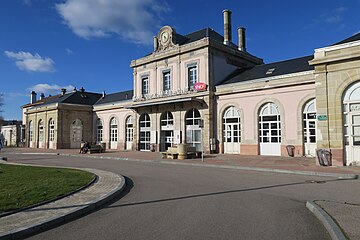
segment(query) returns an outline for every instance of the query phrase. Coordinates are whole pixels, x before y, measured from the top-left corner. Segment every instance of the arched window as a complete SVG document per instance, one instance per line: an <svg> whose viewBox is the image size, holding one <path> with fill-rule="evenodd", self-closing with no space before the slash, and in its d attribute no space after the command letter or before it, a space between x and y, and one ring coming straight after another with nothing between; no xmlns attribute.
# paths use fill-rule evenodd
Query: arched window
<svg viewBox="0 0 360 240"><path fill-rule="evenodd" d="M99 118L97 121L97 127L96 136L96 140L99 144L100 143L103 141L103 123L101 119Z"/></svg>
<svg viewBox="0 0 360 240"><path fill-rule="evenodd" d="M118 123L116 118L114 116L110 121L110 149L117 149L118 133Z"/></svg>
<svg viewBox="0 0 360 240"><path fill-rule="evenodd" d="M174 120L173 117L172 113L168 111L166 112L164 112L161 116L161 126L173 125Z"/></svg>
<svg viewBox="0 0 360 240"><path fill-rule="evenodd" d="M43 148L43 145L42 144L44 140L44 127L43 120L39 120L38 125L38 138L39 146L37 147L42 148Z"/></svg>
<svg viewBox="0 0 360 240"><path fill-rule="evenodd" d="M260 154L263 155L268 155L281 156L281 130L280 113L276 104L269 102L262 106L259 112L259 132Z"/></svg>
<svg viewBox="0 0 360 240"><path fill-rule="evenodd" d="M134 127L133 117L132 116L128 116L126 120L126 148L127 150L131 150L132 148L133 139Z"/></svg>
<svg viewBox="0 0 360 240"><path fill-rule="evenodd" d="M29 121L29 142L33 142L34 130L33 121Z"/></svg>
<svg viewBox="0 0 360 240"><path fill-rule="evenodd" d="M303 112L303 133L304 139L305 153L306 155L315 156L316 144L316 130L317 124L316 117L316 100L312 99L305 104Z"/></svg>
<svg viewBox="0 0 360 240"><path fill-rule="evenodd" d="M280 143L281 141L281 136L280 115L277 105L273 103L267 103L261 108L259 116L259 137L260 143Z"/></svg>
<svg viewBox="0 0 360 240"><path fill-rule="evenodd" d="M201 130L200 126L201 122L201 117L200 112L196 109L192 109L187 112L185 117L186 123L186 142L191 145L195 147L197 151L201 151Z"/></svg>
<svg viewBox="0 0 360 240"><path fill-rule="evenodd" d="M174 126L174 120L173 116L171 112L168 111L163 113L162 114L160 118L161 129L160 138L160 151L167 151L168 148L172 146L174 138L174 129L173 124Z"/></svg>
<svg viewBox="0 0 360 240"><path fill-rule="evenodd" d="M140 124L140 150L150 150L151 133L150 129L151 125L150 117L147 113L141 115L139 120Z"/></svg>
<svg viewBox="0 0 360 240"><path fill-rule="evenodd" d="M118 134L118 130L117 119L114 117L113 117L110 122L110 141L113 142L117 142Z"/></svg>
<svg viewBox="0 0 360 240"><path fill-rule="evenodd" d="M49 121L49 141L52 142L53 142L55 137L54 138L55 128L55 122L53 118L52 117Z"/></svg>
<svg viewBox="0 0 360 240"><path fill-rule="evenodd" d="M146 114L142 114L140 117L140 128L146 127L150 127L151 123L150 121L150 117L149 115L145 113Z"/></svg>
<svg viewBox="0 0 360 240"><path fill-rule="evenodd" d="M224 148L224 152L227 153L240 153L240 149L241 135L240 114L239 110L233 106L230 106L225 112L223 118L223 122Z"/></svg>
<svg viewBox="0 0 360 240"><path fill-rule="evenodd" d="M343 99L343 105L344 137L344 141L346 152L346 165L354 164L356 165L360 164L360 103L360 82L356 82L348 88L345 92Z"/></svg>

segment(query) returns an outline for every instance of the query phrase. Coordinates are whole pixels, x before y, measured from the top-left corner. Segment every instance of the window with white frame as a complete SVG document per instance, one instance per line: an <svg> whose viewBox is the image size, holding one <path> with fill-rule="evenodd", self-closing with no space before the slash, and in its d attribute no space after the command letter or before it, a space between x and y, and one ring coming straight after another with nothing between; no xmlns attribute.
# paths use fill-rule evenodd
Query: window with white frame
<svg viewBox="0 0 360 240"><path fill-rule="evenodd" d="M142 94L145 95L149 93L149 78L148 76L144 76L141 78L142 84Z"/></svg>
<svg viewBox="0 0 360 240"><path fill-rule="evenodd" d="M303 127L304 143L316 143L316 128L317 123L316 118L316 101L317 100L313 99L311 101L307 102L304 108L303 115Z"/></svg>
<svg viewBox="0 0 360 240"><path fill-rule="evenodd" d="M132 142L133 140L134 126L133 121L133 117L131 116L129 116L126 121L126 141L128 142Z"/></svg>
<svg viewBox="0 0 360 240"><path fill-rule="evenodd" d="M115 117L113 117L110 122L110 141L113 142L117 142L118 134L118 128L117 121Z"/></svg>
<svg viewBox="0 0 360 240"><path fill-rule="evenodd" d="M151 136L150 128L151 124L150 117L147 113L141 115L139 120L140 122L140 150L150 150L150 146Z"/></svg>
<svg viewBox="0 0 360 240"><path fill-rule="evenodd" d="M96 136L97 142L102 142L103 140L103 123L101 119L98 119L97 124L97 134Z"/></svg>
<svg viewBox="0 0 360 240"><path fill-rule="evenodd" d="M29 142L32 142L33 141L34 131L33 121L30 121L29 124Z"/></svg>
<svg viewBox="0 0 360 240"><path fill-rule="evenodd" d="M194 88L195 83L199 82L198 81L197 65L193 65L188 67L188 88L189 90L193 90Z"/></svg>
<svg viewBox="0 0 360 240"><path fill-rule="evenodd" d="M259 139L260 143L281 143L281 129L280 114L277 105L271 102L267 103L261 108L259 116Z"/></svg>
<svg viewBox="0 0 360 240"><path fill-rule="evenodd" d="M201 123L201 117L200 112L196 109L190 109L186 114L186 142L191 145L195 147L197 151L201 151L201 131L200 127Z"/></svg>
<svg viewBox="0 0 360 240"><path fill-rule="evenodd" d="M163 72L163 89L164 91L168 91L171 90L171 77L170 70L167 70Z"/></svg>
<svg viewBox="0 0 360 240"><path fill-rule="evenodd" d="M161 126L164 126L173 125L173 121L174 122L173 116L171 112L167 111L168 112L163 113L161 117Z"/></svg>
<svg viewBox="0 0 360 240"><path fill-rule="evenodd" d="M41 142L44 140L44 125L42 120L40 120L38 124L38 141Z"/></svg>
<svg viewBox="0 0 360 240"><path fill-rule="evenodd" d="M233 106L230 106L226 111L223 118L223 124L224 138L224 142L241 142L241 128L240 113L238 109Z"/></svg>
<svg viewBox="0 0 360 240"><path fill-rule="evenodd" d="M49 122L49 140L50 142L54 141L55 126L55 122L54 119L50 119Z"/></svg>

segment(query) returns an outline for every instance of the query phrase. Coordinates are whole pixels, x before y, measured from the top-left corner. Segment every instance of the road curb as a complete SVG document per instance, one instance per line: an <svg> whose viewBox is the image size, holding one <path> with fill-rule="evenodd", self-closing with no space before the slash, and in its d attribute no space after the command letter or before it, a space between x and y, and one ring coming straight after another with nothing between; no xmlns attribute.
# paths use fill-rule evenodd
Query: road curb
<svg viewBox="0 0 360 240"><path fill-rule="evenodd" d="M71 221L88 214L114 199L120 195L126 187L126 183L125 179L122 175L116 174L115 175L120 178L120 184L115 188L110 191L95 201L88 203L84 206L78 208L65 214L64 214L50 218L27 227L19 228L14 231L8 232L4 232L0 233L0 239L3 240L25 238L30 236L50 229ZM74 169L78 169L91 172L91 169L77 168L71 168ZM48 165L43 167L49 167Z"/></svg>
<svg viewBox="0 0 360 240"><path fill-rule="evenodd" d="M83 157L95 159L106 159L113 160L128 161L148 163L157 163L177 165L186 166L192 166L214 168L231 169L249 171L267 172L274 173L292 174L301 175L311 176L326 177L332 177L342 179L344 180L359 179L359 174L353 173L355 174L349 173L332 173L309 171L294 170L278 169L267 168L253 167L235 166L223 165L219 165L203 163L178 162L172 162L160 160L147 160L128 158L117 157L101 156L91 156L70 154L54 153L14 153L17 154L30 154L37 155L35 154L44 155L55 155L75 157Z"/></svg>
<svg viewBox="0 0 360 240"><path fill-rule="evenodd" d="M317 217L324 226L333 240L347 240L347 239L343 232L340 228L331 217L329 214L328 214L320 207L313 201L307 201L306 203L306 207Z"/></svg>
<svg viewBox="0 0 360 240"><path fill-rule="evenodd" d="M359 174L353 174L331 173L320 172L308 171L293 170L277 169L266 168L252 167L234 166L224 165L218 165L203 163L178 162L172 162L160 160L147 160L116 157L92 156L84 156L90 158L109 159L111 160L130 161L148 163L157 163L187 166L207 167L210 168L234 169L238 170L263 172L278 173L290 174L303 175L311 176L328 177L333 177L346 180L351 179L359 179ZM82 157L82 156L70 154L59 154L65 156L78 157Z"/></svg>

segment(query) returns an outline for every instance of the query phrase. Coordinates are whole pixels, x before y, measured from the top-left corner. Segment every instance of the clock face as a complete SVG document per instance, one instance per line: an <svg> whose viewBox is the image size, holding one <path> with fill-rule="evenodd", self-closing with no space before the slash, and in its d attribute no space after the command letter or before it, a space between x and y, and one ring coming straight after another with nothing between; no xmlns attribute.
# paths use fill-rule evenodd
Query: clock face
<svg viewBox="0 0 360 240"><path fill-rule="evenodd" d="M170 37L169 32L165 31L162 33L161 34L161 42L163 43L167 43Z"/></svg>

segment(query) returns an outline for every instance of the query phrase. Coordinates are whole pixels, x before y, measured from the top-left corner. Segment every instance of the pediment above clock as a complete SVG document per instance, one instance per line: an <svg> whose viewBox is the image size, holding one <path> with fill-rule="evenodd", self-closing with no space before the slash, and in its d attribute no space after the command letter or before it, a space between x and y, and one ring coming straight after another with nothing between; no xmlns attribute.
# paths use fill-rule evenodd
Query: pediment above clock
<svg viewBox="0 0 360 240"><path fill-rule="evenodd" d="M158 51L166 50L175 46L175 37L176 33L175 29L170 26L165 26L160 29L160 30L157 37L159 45L157 46L159 46L157 50Z"/></svg>

